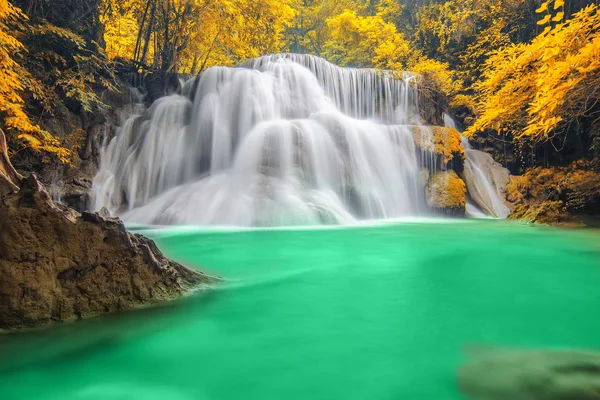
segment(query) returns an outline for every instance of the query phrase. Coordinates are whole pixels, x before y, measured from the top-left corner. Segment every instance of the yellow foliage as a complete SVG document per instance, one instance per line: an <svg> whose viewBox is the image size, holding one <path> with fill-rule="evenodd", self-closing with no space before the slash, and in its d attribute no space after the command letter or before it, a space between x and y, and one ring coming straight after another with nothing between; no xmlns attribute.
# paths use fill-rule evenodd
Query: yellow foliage
<svg viewBox="0 0 600 400"><path fill-rule="evenodd" d="M529 189L531 186L530 176L526 175L520 176L512 176L507 188L506 192L507 196L507 200L512 203L520 203L525 197L523 193Z"/></svg>
<svg viewBox="0 0 600 400"><path fill-rule="evenodd" d="M198 0L191 2L187 0L157 0L155 13L160 15L152 25L152 32L147 41L140 27L147 28L148 15L152 13L144 6L148 3L143 0L104 0L102 20L105 26L105 39L109 59L120 58L126 60L133 60L137 46L148 48L147 59L142 61L156 68L164 67L161 63L166 48L173 52L175 64L168 67L179 72L195 73L214 65L232 65L247 59L267 53L281 51L285 47L284 32L291 25L295 14L291 4L297 0L265 0L258 2L251 0ZM161 20L170 21L165 25Z"/></svg>
<svg viewBox="0 0 600 400"><path fill-rule="evenodd" d="M25 46L14 36L15 27L19 27L27 18L19 9L6 0L0 0L0 124L7 132L9 139L16 136L22 140L22 144L34 150L47 152L55 156L61 161L66 162L70 161L71 151L63 148L58 140L31 121L24 109L24 101L20 93L26 88L26 79L31 77L25 69L15 61L15 55L26 52ZM66 34L61 30L57 30L56 34ZM37 95L34 90L33 95Z"/></svg>
<svg viewBox="0 0 600 400"><path fill-rule="evenodd" d="M306 52L320 56L323 56L324 46L329 37L329 28L327 22L328 19L350 9L357 9L352 0L295 0L292 4L295 14L295 16L292 24L286 33L285 39L290 51L300 53Z"/></svg>
<svg viewBox="0 0 600 400"><path fill-rule="evenodd" d="M547 140L552 137L571 121L586 114L595 103L589 99L599 98L600 92L600 14L596 5L587 6L567 21L562 22L562 10L553 19L549 10L552 0L539 12L547 11L546 17L541 20L545 25L555 19L556 24L548 27L529 43L512 45L491 53L485 65L484 79L473 87L480 93L478 100L478 115L474 124L467 130L470 134L487 129L503 130L517 138L528 138L535 142Z"/></svg>
<svg viewBox="0 0 600 400"><path fill-rule="evenodd" d="M408 58L412 55L409 43L397 29L393 23L385 21L383 17L386 14L381 11L374 16L361 16L355 11L347 10L342 13L327 20L329 31L329 38L325 44L324 55L333 62L343 66L375 67L392 70L401 70L405 68Z"/></svg>
<svg viewBox="0 0 600 400"><path fill-rule="evenodd" d="M452 128L437 126L413 126L413 136L416 146L420 149L441 156L444 166L457 155L464 159L465 155L461 142L461 136L459 132Z"/></svg>
<svg viewBox="0 0 600 400"><path fill-rule="evenodd" d="M578 223L571 213L579 213L587 204L592 204L600 198L600 172L588 161L577 161L565 167L558 167L546 168L538 167L528 170L526 174L512 178L507 190L507 197L515 206L509 218L547 224Z"/></svg>
<svg viewBox="0 0 600 400"><path fill-rule="evenodd" d="M107 56L110 60L117 58L128 60L133 58L135 49L137 36L139 29L138 19L135 14L136 9L132 6L131 1L125 2L124 6L119 10L115 10L112 16L106 12L101 15L101 21L105 26L104 35L106 46L106 52Z"/></svg>
<svg viewBox="0 0 600 400"><path fill-rule="evenodd" d="M423 95L428 96L432 92L440 92L450 97L462 90L461 82L457 79L454 73L450 68L448 64L424 57L420 57L413 63L409 66L411 71L417 75L419 90Z"/></svg>
<svg viewBox="0 0 600 400"><path fill-rule="evenodd" d="M562 225L575 226L579 224L575 217L571 215L561 201L543 201L543 202L531 204L519 204L514 208L508 218L511 220L517 220L539 224L556 225Z"/></svg>
<svg viewBox="0 0 600 400"><path fill-rule="evenodd" d="M510 44L510 36L516 29L516 22L526 7L522 0L449 0L442 2L433 2L420 8L416 14L417 23L414 39L428 56L437 60L447 62L460 73L456 74L464 81L467 87L477 80L481 72L481 68L489 51Z"/></svg>

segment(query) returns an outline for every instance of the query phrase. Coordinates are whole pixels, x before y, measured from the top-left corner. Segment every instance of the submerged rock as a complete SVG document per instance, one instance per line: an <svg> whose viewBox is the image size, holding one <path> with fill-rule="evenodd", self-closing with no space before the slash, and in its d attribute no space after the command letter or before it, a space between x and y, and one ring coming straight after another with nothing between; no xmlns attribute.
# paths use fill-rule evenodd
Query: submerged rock
<svg viewBox="0 0 600 400"><path fill-rule="evenodd" d="M558 351L498 349L499 350L482 350L473 355L471 360L460 369L458 375L459 388L468 398L478 400L600 400L600 353L588 351Z"/></svg>
<svg viewBox="0 0 600 400"><path fill-rule="evenodd" d="M467 192L466 186L463 180L453 171L437 172L430 180L426 189L426 197L428 205L434 209L438 210L448 215L457 216L464 216L467 202L466 196Z"/></svg>
<svg viewBox="0 0 600 400"><path fill-rule="evenodd" d="M80 213L53 202L34 174L25 180L14 173L5 152L0 153L0 266L0 329L33 327L55 321L61 321L131 308L177 297L189 290L205 287L216 279L167 259L152 241L142 236L128 233L120 220L97 213ZM0 131L0 148L4 138Z"/></svg>

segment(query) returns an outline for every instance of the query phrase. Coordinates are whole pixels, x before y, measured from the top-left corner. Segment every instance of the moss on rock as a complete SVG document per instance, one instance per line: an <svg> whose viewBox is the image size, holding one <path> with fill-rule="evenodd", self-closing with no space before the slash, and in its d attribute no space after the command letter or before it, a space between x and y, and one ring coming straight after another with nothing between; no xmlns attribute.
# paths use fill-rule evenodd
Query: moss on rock
<svg viewBox="0 0 600 400"><path fill-rule="evenodd" d="M432 153L440 157L444 167L452 160L457 159L464 161L465 157L465 153L461 143L462 138L459 132L455 129L447 127L435 126L414 126L412 130L414 142L421 151Z"/></svg>
<svg viewBox="0 0 600 400"><path fill-rule="evenodd" d="M600 173L598 166L588 161L578 161L566 167L543 168L539 167L531 169L525 175L512 177L507 189L507 199L515 206L508 219L547 224L570 225L580 223L576 215L583 214L597 214L600 209Z"/></svg>
<svg viewBox="0 0 600 400"><path fill-rule="evenodd" d="M561 201L545 201L545 202L530 204L521 204L516 206L511 213L508 218L512 220L520 220L534 223L556 225L579 225L579 221L571 214L567 210Z"/></svg>
<svg viewBox="0 0 600 400"><path fill-rule="evenodd" d="M466 198L467 190L464 181L453 171L437 172L430 180L427 186L426 191L427 202L429 206L446 214L464 216L466 207Z"/></svg>

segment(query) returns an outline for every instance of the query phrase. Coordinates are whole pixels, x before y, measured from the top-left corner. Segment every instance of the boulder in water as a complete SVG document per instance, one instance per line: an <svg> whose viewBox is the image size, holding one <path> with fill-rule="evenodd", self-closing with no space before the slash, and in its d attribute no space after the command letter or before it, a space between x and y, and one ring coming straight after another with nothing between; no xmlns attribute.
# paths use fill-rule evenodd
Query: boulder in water
<svg viewBox="0 0 600 400"><path fill-rule="evenodd" d="M464 216L466 207L466 186L463 180L453 171L439 172L433 175L428 184L426 190L427 203L431 207L446 214L454 216Z"/></svg>
<svg viewBox="0 0 600 400"><path fill-rule="evenodd" d="M600 353L588 351L556 351L504 349L480 350L474 354L469 362L462 366L458 374L459 389L470 399L483 400L600 400Z"/></svg>
<svg viewBox="0 0 600 400"><path fill-rule="evenodd" d="M120 220L97 213L80 213L53 202L34 174L24 180L12 169L5 151L0 153L0 256L0 329L11 329L33 327L55 321L63 321L112 311L130 309L137 306L175 298L192 289L205 287L216 279L167 259L152 241L142 236L129 234ZM0 131L0 148L5 137Z"/></svg>

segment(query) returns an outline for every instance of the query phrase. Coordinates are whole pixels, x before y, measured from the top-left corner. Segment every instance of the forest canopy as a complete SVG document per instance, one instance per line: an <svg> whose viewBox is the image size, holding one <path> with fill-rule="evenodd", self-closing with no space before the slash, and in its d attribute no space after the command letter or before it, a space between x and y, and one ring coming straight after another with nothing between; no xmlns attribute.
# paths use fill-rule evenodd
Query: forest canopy
<svg viewBox="0 0 600 400"><path fill-rule="evenodd" d="M68 140L59 140L35 122L44 115L61 114L62 110L75 107L87 112L103 105L97 92L112 87L116 71L127 67L130 71L198 74L214 65L234 66L247 59L270 53L289 52L314 54L342 66L372 68L395 71L411 70L418 75L422 93L433 98L444 97L448 108L460 113L469 135L496 137L523 145L549 142L556 147L554 140L586 131L590 151L600 151L599 105L600 72L600 18L597 1L582 0L262 0L95 0L88 2L69 0L0 0L0 127L7 131L13 152L25 148L41 151L66 163L77 148L77 132Z"/></svg>

